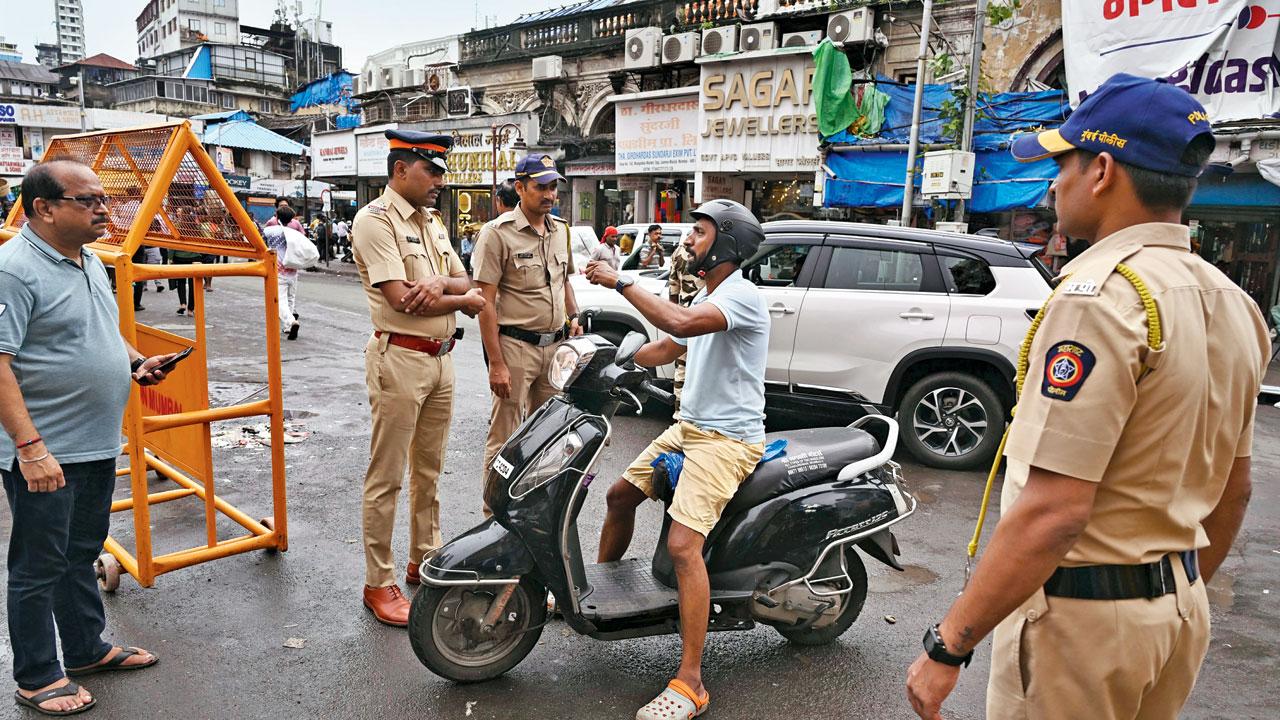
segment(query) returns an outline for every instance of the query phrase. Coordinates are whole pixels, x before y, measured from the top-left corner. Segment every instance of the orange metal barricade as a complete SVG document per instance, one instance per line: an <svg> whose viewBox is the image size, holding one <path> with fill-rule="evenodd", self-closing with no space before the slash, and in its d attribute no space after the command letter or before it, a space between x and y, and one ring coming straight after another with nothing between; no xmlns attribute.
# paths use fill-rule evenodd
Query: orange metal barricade
<svg viewBox="0 0 1280 720"><path fill-rule="evenodd" d="M145 587L153 586L156 575L211 560L259 549L287 550L287 527L280 336L275 258L186 121L58 137L51 140L44 160L73 159L93 167L112 202L110 234L89 246L114 273L122 336L147 356L193 348L192 354L172 370L160 386L133 386L123 422L129 466L116 472L130 477L131 497L113 502L112 512L132 512L135 546L133 554L113 537L108 537L98 571L104 589L114 590L122 568ZM246 276L262 278L269 395L267 399L210 409L202 278ZM269 418L272 495L272 515L258 521L215 494L210 423L257 416ZM195 323L195 340L136 323L132 298L133 282L193 277L191 302ZM204 504L205 544L157 556L152 551L150 505L194 496ZM157 265L133 262L134 253L144 245L248 260L224 264ZM0 241L7 241L20 229L25 217L18 203L0 230ZM220 540L216 527L219 513L246 529L249 534ZM149 492L149 470L176 484L178 489Z"/></svg>

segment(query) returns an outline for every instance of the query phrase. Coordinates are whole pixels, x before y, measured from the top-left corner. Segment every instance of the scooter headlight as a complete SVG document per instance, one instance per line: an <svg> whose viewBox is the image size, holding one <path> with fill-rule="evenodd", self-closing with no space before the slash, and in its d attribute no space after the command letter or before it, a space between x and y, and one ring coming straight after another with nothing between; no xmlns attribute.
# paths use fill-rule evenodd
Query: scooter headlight
<svg viewBox="0 0 1280 720"><path fill-rule="evenodd" d="M564 470L582 448L585 442L575 430L570 430L549 443L529 465L518 480L511 486L510 495L514 498L519 498L548 482Z"/></svg>
<svg viewBox="0 0 1280 720"><path fill-rule="evenodd" d="M592 341L582 337L576 337L561 343L557 348L548 371L548 379L551 385L559 391L563 390L572 383L591 360L595 352L595 345Z"/></svg>

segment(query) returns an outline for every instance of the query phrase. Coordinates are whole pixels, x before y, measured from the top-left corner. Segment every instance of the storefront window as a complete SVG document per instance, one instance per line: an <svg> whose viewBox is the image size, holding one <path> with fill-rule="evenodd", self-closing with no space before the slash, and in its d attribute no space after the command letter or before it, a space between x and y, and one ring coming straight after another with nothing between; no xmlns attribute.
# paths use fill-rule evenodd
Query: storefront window
<svg viewBox="0 0 1280 720"><path fill-rule="evenodd" d="M460 243L462 237L469 235L473 237L483 225L493 218L490 189L456 189L451 192L451 212L446 212L446 216L451 218L451 240Z"/></svg>
<svg viewBox="0 0 1280 720"><path fill-rule="evenodd" d="M617 189L617 181L607 180L602 183L604 187L602 192L603 200L600 210L603 226L615 226L635 221L635 192Z"/></svg>
<svg viewBox="0 0 1280 720"><path fill-rule="evenodd" d="M1277 261L1280 256L1280 223L1261 221L1254 222L1217 219L1192 220L1192 232L1193 250L1197 247L1201 256L1214 265L1250 295L1264 311L1280 302L1277 297Z"/></svg>
<svg viewBox="0 0 1280 720"><path fill-rule="evenodd" d="M813 216L813 187L812 176L806 179L796 178L778 180L756 181L753 212L763 221L791 219L805 219Z"/></svg>

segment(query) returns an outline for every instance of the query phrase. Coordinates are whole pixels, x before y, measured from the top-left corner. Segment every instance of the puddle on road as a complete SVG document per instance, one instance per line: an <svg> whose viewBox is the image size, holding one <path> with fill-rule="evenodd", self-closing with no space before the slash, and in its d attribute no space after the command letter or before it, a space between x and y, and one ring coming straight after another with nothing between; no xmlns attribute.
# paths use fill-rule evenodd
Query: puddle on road
<svg viewBox="0 0 1280 720"><path fill-rule="evenodd" d="M870 593L883 593L896 592L933 583L940 578L938 574L931 570L922 566L914 565L905 565L902 573L890 569L876 577L869 588Z"/></svg>
<svg viewBox="0 0 1280 720"><path fill-rule="evenodd" d="M1237 579L1226 572L1218 572L1205 589L1210 606L1216 609L1227 611L1232 609L1235 597L1234 585Z"/></svg>

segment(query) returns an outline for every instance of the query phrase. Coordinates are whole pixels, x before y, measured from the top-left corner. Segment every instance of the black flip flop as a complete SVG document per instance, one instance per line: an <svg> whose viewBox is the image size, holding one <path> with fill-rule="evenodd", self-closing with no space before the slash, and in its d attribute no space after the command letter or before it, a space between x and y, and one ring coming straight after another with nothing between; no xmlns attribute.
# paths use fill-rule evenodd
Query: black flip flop
<svg viewBox="0 0 1280 720"><path fill-rule="evenodd" d="M153 654L151 662L129 665L123 664L128 658L142 653L143 651L135 647L127 647L122 649L108 661L86 667L71 669L66 669L66 674L71 677L82 677L104 672L117 672L141 670L153 666L158 662L159 658Z"/></svg>
<svg viewBox="0 0 1280 720"><path fill-rule="evenodd" d="M96 703L96 698L75 709L63 711L53 710L41 707L41 703L57 698L77 696L82 688L76 684L70 682L63 686L37 694L29 698L16 691L14 695L16 704L27 707L47 716L67 716L82 713L92 708Z"/></svg>

